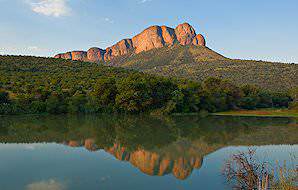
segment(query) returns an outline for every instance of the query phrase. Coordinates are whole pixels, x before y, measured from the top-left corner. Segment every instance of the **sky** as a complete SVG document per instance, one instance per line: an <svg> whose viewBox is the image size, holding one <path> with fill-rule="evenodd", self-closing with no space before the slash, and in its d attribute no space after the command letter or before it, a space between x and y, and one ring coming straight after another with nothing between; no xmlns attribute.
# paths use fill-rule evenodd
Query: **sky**
<svg viewBox="0 0 298 190"><path fill-rule="evenodd" d="M74 50L87 50L91 47L105 48L124 38L130 38L152 25L165 25L175 28L179 23L188 22L195 28L197 33L202 33L206 38L208 47L229 58L262 60L292 63L298 63L298 0L293 0L0 0L0 54L19 55L52 56L58 53Z"/></svg>

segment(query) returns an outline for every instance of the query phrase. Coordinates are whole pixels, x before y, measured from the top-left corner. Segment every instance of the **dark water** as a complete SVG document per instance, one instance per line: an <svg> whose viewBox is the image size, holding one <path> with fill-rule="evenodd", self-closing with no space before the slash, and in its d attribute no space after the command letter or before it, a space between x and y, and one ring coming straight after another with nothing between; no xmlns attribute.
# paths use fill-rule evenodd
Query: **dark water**
<svg viewBox="0 0 298 190"><path fill-rule="evenodd" d="M291 118L268 118L214 117L201 118L193 116L181 116L161 118L142 116L137 117L129 116L40 116L0 117L0 190L34 190L39 189L43 190L90 189L154 189L158 190L171 189L231 189L231 184L227 184L225 177L222 172L225 163L233 154L250 149L255 150L257 158L261 161L267 161L271 163L286 161L294 166L298 164L298 120Z"/></svg>

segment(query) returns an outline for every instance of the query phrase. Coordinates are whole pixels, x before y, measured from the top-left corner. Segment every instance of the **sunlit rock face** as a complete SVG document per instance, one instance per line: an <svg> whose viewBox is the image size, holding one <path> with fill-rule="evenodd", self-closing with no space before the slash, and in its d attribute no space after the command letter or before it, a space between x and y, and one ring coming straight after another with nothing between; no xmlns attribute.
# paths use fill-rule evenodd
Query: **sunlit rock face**
<svg viewBox="0 0 298 190"><path fill-rule="evenodd" d="M185 23L178 25L175 29L175 33L177 37L177 39L181 45L187 45L191 44L193 40L196 35L196 33L194 29L191 25L187 23Z"/></svg>
<svg viewBox="0 0 298 190"><path fill-rule="evenodd" d="M105 50L99 49L101 48L94 47L92 48L90 48L87 52L87 59L91 62L99 62L104 61L104 58Z"/></svg>
<svg viewBox="0 0 298 190"><path fill-rule="evenodd" d="M151 26L138 35L132 38L133 46L134 44L135 52L136 54L141 52L146 51L153 49L160 48L166 46L173 45L176 40L176 37L174 29L164 26Z"/></svg>
<svg viewBox="0 0 298 190"><path fill-rule="evenodd" d="M130 39L124 39L120 41L114 45L103 50L99 48L90 48L87 52L81 51L74 51L70 53L62 54L58 54L53 57L55 58L59 58L76 60L81 61L99 62L102 61L104 62L109 61L117 57L129 54L129 53L136 54L154 49L160 48L173 45L176 43L184 46L187 45L205 46L206 42L204 37L200 34L196 35L195 29L188 23L184 23L178 25L175 29L165 26L152 26L146 29L132 38Z"/></svg>
<svg viewBox="0 0 298 190"><path fill-rule="evenodd" d="M72 56L71 52L66 52L68 53L61 54L61 58L64 59L72 59Z"/></svg>
<svg viewBox="0 0 298 190"><path fill-rule="evenodd" d="M61 58L62 56L62 54L58 54L53 57L55 58Z"/></svg>
<svg viewBox="0 0 298 190"><path fill-rule="evenodd" d="M165 43L162 36L162 29L158 26L151 26L143 31L143 32L132 38L132 41L135 48L135 53L139 53L143 51L147 51L155 48L159 48L163 47Z"/></svg>
<svg viewBox="0 0 298 190"><path fill-rule="evenodd" d="M204 36L202 34L198 34L198 36L197 34L195 38L194 38L192 43L194 44L192 45L199 46L206 46L206 42Z"/></svg>
<svg viewBox="0 0 298 190"><path fill-rule="evenodd" d="M165 26L161 26L162 34L163 39L166 45L173 45L177 39L176 37L175 30L172 28Z"/></svg>
<svg viewBox="0 0 298 190"><path fill-rule="evenodd" d="M104 55L104 60L110 60L115 57L124 55L128 54L128 53L133 51L133 47L132 40L130 39L126 39L119 41L119 42L111 47L110 47L106 49L106 53Z"/></svg>
<svg viewBox="0 0 298 190"><path fill-rule="evenodd" d="M73 51L71 52L72 60L79 61L87 61L87 52L83 51Z"/></svg>

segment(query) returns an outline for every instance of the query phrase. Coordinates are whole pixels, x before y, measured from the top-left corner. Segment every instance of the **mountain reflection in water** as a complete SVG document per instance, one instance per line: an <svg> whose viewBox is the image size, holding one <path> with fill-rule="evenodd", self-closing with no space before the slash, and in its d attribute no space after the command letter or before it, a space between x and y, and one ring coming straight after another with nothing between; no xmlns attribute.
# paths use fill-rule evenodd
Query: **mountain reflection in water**
<svg viewBox="0 0 298 190"><path fill-rule="evenodd" d="M189 177L194 169L198 169L203 165L203 157L225 146L244 146L278 144L297 144L298 123L296 119L286 118L265 118L217 117L211 117L203 118L191 116L181 116L160 118L145 116L138 117L132 116L69 116L60 116L2 117L0 123L0 143L54 143L63 144L72 147L84 147L90 151L94 151L103 150L109 153L119 160L128 162L135 167L147 175L162 176L171 174L177 178L183 180Z"/></svg>

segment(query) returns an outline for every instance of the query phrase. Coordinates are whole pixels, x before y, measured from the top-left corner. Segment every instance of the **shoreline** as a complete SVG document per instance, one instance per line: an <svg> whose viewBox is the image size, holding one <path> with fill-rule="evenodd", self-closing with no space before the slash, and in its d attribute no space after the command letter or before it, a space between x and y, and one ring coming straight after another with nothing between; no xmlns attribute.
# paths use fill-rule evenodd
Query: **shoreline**
<svg viewBox="0 0 298 190"><path fill-rule="evenodd" d="M232 111L220 112L216 113L212 113L211 115L218 116L230 116L255 117L293 117L298 118L298 112L297 110L279 109L258 109L256 110L246 110Z"/></svg>

